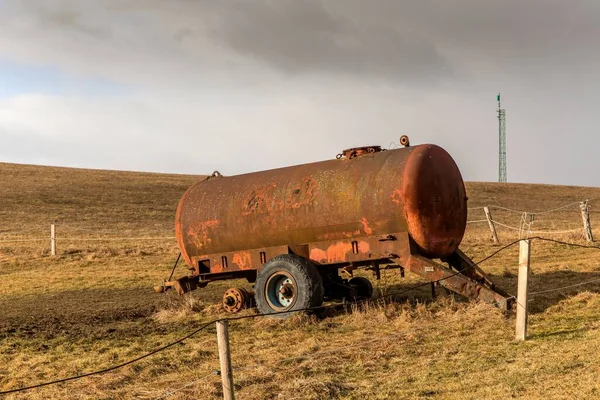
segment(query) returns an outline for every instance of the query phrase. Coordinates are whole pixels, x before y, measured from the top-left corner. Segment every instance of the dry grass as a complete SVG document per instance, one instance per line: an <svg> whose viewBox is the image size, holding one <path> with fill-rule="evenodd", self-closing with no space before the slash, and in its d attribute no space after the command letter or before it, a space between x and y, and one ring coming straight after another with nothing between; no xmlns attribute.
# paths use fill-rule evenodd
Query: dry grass
<svg viewBox="0 0 600 400"><path fill-rule="evenodd" d="M374 303L345 311L330 312L320 316L299 316L283 321L261 318L233 322L230 329L237 396L246 399L363 399L412 398L458 399L483 398L594 398L599 396L600 332L600 284L539 295L531 301L530 340L522 344L512 341L514 320L489 305L462 302L446 296L433 301L427 288L413 291L407 301ZM59 242L59 258L48 257L47 243L0 243L0 273L3 284L0 294L0 389L8 389L111 366L181 337L204 322L223 315L216 303L231 282L219 282L185 297L154 294L152 285L167 277L178 250L172 240L151 241L65 242ZM59 238L102 236L172 236L173 213L181 193L200 177L64 169L0 164L0 239L46 237L50 221L58 223ZM7 397L25 399L69 398L125 399L132 398L217 398L221 395L214 326L185 342L153 357L111 373ZM544 210L587 198L600 197L600 189L545 186L468 183L470 207L494 204L522 210ZM596 250L574 249L550 243L533 242L532 292L600 278ZM482 265L502 288L515 292L517 251L515 246ZM499 248L491 244L486 224L471 224L461 248L478 260ZM579 228L580 213L576 207L536 218L536 230ZM420 281L409 274L404 280L391 270L378 284L380 293L400 291ZM495 210L494 218L517 227L522 215ZM502 243L515 239L517 233L499 228ZM580 234L556 237L581 242ZM594 208L592 203L592 224L600 223ZM481 219L482 213L474 209L470 219Z"/></svg>

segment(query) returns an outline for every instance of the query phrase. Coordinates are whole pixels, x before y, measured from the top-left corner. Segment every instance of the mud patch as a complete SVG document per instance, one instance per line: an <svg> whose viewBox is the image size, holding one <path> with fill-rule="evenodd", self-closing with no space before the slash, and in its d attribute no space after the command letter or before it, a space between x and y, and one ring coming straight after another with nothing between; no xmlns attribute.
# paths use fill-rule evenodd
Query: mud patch
<svg viewBox="0 0 600 400"><path fill-rule="evenodd" d="M12 297L0 300L0 308L2 315L0 322L0 338L11 337L28 337L41 335L45 337L51 337L59 335L76 336L94 334L101 332L109 332L113 329L123 330L123 322L131 322L139 326L132 334L139 334L145 324L139 324L169 300L166 296L158 296L151 289L141 288L133 289L107 289L77 290L58 293L30 296Z"/></svg>

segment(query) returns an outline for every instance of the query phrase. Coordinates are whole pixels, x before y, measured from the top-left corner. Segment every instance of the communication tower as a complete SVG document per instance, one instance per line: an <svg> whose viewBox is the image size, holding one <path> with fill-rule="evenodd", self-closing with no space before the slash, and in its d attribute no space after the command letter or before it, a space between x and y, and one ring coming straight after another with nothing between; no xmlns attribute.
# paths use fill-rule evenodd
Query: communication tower
<svg viewBox="0 0 600 400"><path fill-rule="evenodd" d="M501 104L500 93L497 95L498 107L499 133L499 163L498 182L507 182L507 173L506 150L505 109L501 108Z"/></svg>

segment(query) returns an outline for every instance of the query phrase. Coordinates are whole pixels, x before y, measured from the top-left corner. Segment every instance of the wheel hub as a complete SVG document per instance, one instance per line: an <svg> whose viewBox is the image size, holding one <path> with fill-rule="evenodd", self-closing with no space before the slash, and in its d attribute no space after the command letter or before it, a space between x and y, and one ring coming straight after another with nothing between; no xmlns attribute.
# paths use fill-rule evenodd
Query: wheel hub
<svg viewBox="0 0 600 400"><path fill-rule="evenodd" d="M272 308L277 311L284 311L291 308L295 304L297 297L297 292L294 280L287 272L280 271L269 278L266 284L267 301Z"/></svg>
<svg viewBox="0 0 600 400"><path fill-rule="evenodd" d="M224 304L228 306L233 306L236 302L236 298L235 298L232 296L227 296L224 301Z"/></svg>
<svg viewBox="0 0 600 400"><path fill-rule="evenodd" d="M282 298L288 299L292 298L294 294L294 288L291 284L287 284L287 283L283 285L279 291L279 293L284 297Z"/></svg>
<svg viewBox="0 0 600 400"><path fill-rule="evenodd" d="M245 289L243 288L229 288L225 293L223 297L223 308L228 312L232 313L236 313L242 310L242 309L251 307L253 302L253 294Z"/></svg>

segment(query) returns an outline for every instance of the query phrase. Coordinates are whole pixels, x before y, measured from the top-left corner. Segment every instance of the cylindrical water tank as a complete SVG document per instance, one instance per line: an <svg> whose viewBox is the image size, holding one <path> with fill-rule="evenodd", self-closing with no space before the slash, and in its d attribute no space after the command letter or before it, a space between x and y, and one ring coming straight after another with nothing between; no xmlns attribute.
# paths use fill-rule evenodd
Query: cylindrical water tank
<svg viewBox="0 0 600 400"><path fill-rule="evenodd" d="M422 253L432 258L450 255L458 248L466 229L467 201L463 180L455 162L446 151L435 145L428 144L386 151L371 148L367 151L350 152L338 159L227 177L217 177L202 181L189 188L180 201L176 215L176 232L178 245L187 263L192 266L205 255L285 245L300 245L318 241L345 239L364 236L385 235L394 232L408 232Z"/></svg>

